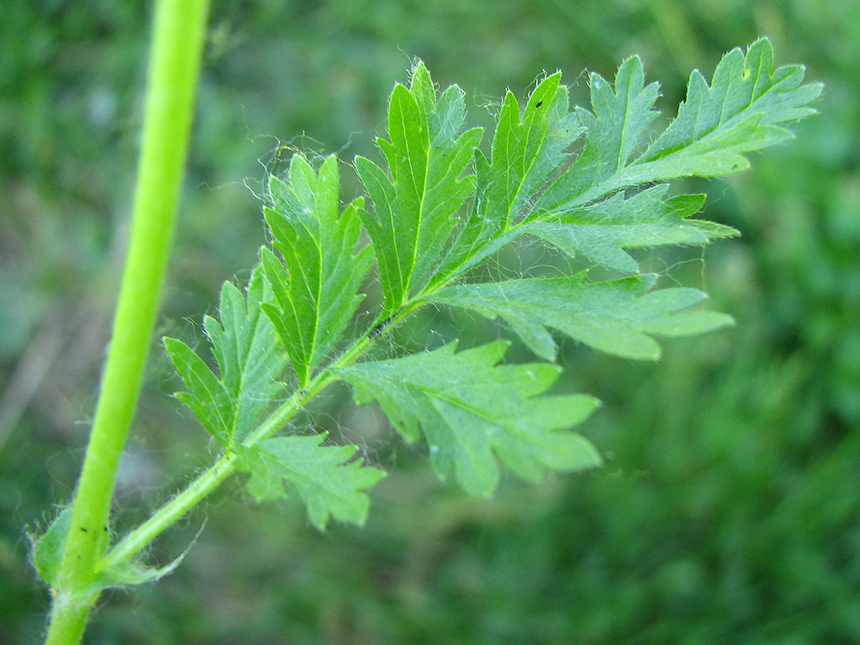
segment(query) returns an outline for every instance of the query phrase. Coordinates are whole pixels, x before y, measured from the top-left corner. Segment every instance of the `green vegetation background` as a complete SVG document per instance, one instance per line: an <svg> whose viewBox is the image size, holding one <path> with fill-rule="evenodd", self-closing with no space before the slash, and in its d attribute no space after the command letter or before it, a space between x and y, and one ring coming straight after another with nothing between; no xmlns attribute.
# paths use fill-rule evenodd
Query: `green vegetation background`
<svg viewBox="0 0 860 645"><path fill-rule="evenodd" d="M811 79L827 83L819 117L800 124L798 140L753 158L754 170L732 180L687 186L711 193L705 216L740 229L744 236L704 250L652 256L652 264L671 277L713 293L713 307L734 314L738 328L669 344L662 363L641 365L565 345L566 387L596 394L606 404L583 428L608 458L603 470L527 486L509 480L490 503L469 499L453 485L436 482L421 451L398 443L373 409L355 409L334 392L318 409L323 424L364 446L368 457L393 473L375 491L367 528L335 527L322 536L310 526L299 503L256 507L232 485L156 546L152 556L164 562L181 551L208 517L206 528L178 571L152 587L108 594L87 636L92 644L298 643L595 644L638 643L860 643L860 93L860 5L855 0L750 2L735 0L494 1L231 1L215 3L177 240L159 331L200 342L200 315L212 309L220 281L253 265L264 227L255 198L266 170L281 170L291 148L373 155L372 138L383 131L385 103L395 80L404 80L412 56L422 57L440 84L459 83L472 99L471 122L488 121L487 106L509 86L522 96L541 70L563 69L579 104L587 99L583 68L611 76L624 56L640 53L650 79L662 81L663 109L671 115L694 66L709 74L723 52L766 34L773 40L779 64L805 62ZM36 525L69 498L82 456L117 280L131 196L151 2L4 2L0 21L0 645L36 642L49 601L27 563L23 525ZM177 388L162 349L154 342L147 383L118 491L122 522L136 522L212 451L203 432L168 395ZM403 330L397 342L415 348L437 345L457 333L472 343L507 332L441 313ZM501 259L498 272L556 260L536 247Z"/></svg>

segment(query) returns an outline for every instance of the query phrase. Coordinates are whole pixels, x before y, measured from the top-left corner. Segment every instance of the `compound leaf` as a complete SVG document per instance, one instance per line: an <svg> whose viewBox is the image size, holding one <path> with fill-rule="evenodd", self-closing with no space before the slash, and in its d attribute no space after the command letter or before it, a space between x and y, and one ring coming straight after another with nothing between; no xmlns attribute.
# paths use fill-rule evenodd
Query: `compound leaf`
<svg viewBox="0 0 860 645"><path fill-rule="evenodd" d="M597 400L585 395L541 396L557 378L561 368L550 364L498 365L508 346L507 342L499 341L455 354L456 342L433 351L397 359L362 363L338 370L338 375L353 386L355 400L359 405L377 401L396 430L409 440L418 439L422 430L428 444L433 468L441 479L453 473L464 489L472 495L486 497L495 491L500 475L496 457L518 476L534 482L547 470L572 471L599 465L602 461L593 446L581 435L562 431L584 420L596 408Z"/></svg>
<svg viewBox="0 0 860 645"><path fill-rule="evenodd" d="M385 476L384 471L363 465L363 460L354 458L358 448L352 445L340 446L321 446L327 435L322 434L307 436L283 436L264 440L251 447L239 446L239 470L251 473L248 483L249 491L259 500L267 500L287 496L282 481L287 480L298 492L306 506L310 520L320 530L324 530L330 517L363 526L368 513L370 500L364 491L374 485Z"/></svg>
<svg viewBox="0 0 860 645"><path fill-rule="evenodd" d="M548 360L555 360L557 346L545 327L554 328L568 336L606 353L633 359L657 359L660 355L660 346L651 336L681 337L705 332L734 324L728 315L706 311L685 311L690 307L702 301L706 296L702 291L686 288L674 288L648 291L654 281L654 275L638 276L600 283L584 283L585 273L573 276L547 279L524 279L493 283L456 285L442 290L430 298L431 302L469 309L489 318L502 317L535 354Z"/></svg>
<svg viewBox="0 0 860 645"><path fill-rule="evenodd" d="M253 272L247 288L247 300L233 284L226 282L222 286L219 310L220 322L209 316L204 317L205 332L212 344L212 351L219 367L220 377L215 375L206 363L183 342L173 338L164 338L164 344L178 374L189 391L176 393L176 397L190 408L204 427L227 449L240 440L258 424L263 413L268 409L271 399L282 386L277 380L283 372L286 362L273 325L262 312L260 305L273 297L271 288L259 267Z"/></svg>
<svg viewBox="0 0 860 645"><path fill-rule="evenodd" d="M372 251L368 246L355 253L361 227L362 199L348 205L339 216L339 174L336 157L330 156L322 164L318 173L302 155L296 154L291 160L288 183L271 176L268 188L273 206L265 208L265 216L273 237L273 244L283 258L283 264L269 248L261 249L261 260L275 295L274 302L264 303L263 308L277 329L301 384L308 382L314 369L330 354L364 296L358 290L372 263Z"/></svg>

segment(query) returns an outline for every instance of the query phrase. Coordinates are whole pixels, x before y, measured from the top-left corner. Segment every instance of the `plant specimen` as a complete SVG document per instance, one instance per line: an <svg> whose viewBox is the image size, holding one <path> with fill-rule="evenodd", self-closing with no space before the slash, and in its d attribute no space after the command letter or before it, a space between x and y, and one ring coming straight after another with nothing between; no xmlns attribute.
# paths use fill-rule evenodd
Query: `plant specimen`
<svg viewBox="0 0 860 645"><path fill-rule="evenodd" d="M686 287L658 288L655 275L642 272L631 249L676 245L701 245L736 234L733 228L697 219L705 196L670 193L670 181L684 177L719 177L748 168L746 154L791 138L784 124L810 115L821 85L803 83L803 66L775 67L770 41L760 38L744 53L738 48L723 56L710 83L696 70L676 116L661 132L653 126L659 84L646 82L639 57L624 60L612 81L590 74L591 108L572 107L560 73L543 76L522 106L510 91L501 104L488 153L482 150L483 130L465 127L465 93L456 84L439 92L423 62L414 63L408 85L396 84L389 101L387 138L379 138L380 162L357 156L354 165L366 194L342 205L339 162L334 155L315 162L296 152L284 177L269 177L263 208L270 239L245 285L224 282L217 317L205 316L203 325L214 360L174 338L164 338L164 346L185 388L176 395L221 446L215 462L138 527L115 540L107 515L108 496L94 512L81 494L34 543L32 561L51 590L55 602L50 642L77 642L100 590L157 580L178 563L155 569L145 562L147 545L229 477L239 473L253 497L264 501L297 494L306 506L310 522L322 531L331 519L363 525L369 510L368 492L386 473L358 456L358 446L332 444L325 433L289 424L321 392L339 381L348 385L357 404L377 403L396 432L409 442L426 441L432 466L440 478L454 477L469 494L487 498L495 491L503 468L526 480L537 481L548 471L571 472L600 465L602 457L587 439L571 429L594 411L598 400L583 394L546 394L562 370L556 363L558 333L606 353L630 359L657 359L661 353L656 337L682 337L732 325L731 317L699 308L705 293ZM507 340L461 349L455 339L436 349L392 357L373 350L399 325L424 306L462 308L489 319L501 319L535 356L533 363L504 363ZM501 250L527 236L592 265L611 278L592 279L593 269L554 278L536 275L488 282L476 269ZM383 298L370 320L356 321L368 275L377 276ZM125 434L116 439L111 459L118 459ZM100 485L112 487L113 474L104 474Z"/></svg>

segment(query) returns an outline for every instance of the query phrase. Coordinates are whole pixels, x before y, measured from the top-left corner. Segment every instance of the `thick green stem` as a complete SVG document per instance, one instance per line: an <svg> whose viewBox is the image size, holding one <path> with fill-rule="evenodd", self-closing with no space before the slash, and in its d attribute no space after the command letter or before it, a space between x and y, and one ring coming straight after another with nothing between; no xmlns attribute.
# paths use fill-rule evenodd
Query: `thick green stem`
<svg viewBox="0 0 860 645"><path fill-rule="evenodd" d="M117 469L135 409L158 306L162 282L169 255L179 190L182 182L208 10L208 0L159 0L156 4L139 168L127 255L106 364L84 464L75 497L70 527L59 572L51 590L54 602L47 643L75 643L80 640L90 610L99 595L92 588L98 561L102 557Z"/></svg>

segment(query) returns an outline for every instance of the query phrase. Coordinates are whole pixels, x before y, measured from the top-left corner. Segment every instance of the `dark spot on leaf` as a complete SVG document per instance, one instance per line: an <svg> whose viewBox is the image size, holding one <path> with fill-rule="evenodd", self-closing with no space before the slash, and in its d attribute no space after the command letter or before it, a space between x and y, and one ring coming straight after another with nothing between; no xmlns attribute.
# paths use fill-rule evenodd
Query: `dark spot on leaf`
<svg viewBox="0 0 860 645"><path fill-rule="evenodd" d="M542 99L535 104L535 108L540 107L543 103Z"/></svg>

